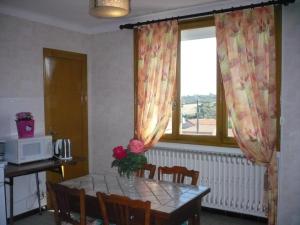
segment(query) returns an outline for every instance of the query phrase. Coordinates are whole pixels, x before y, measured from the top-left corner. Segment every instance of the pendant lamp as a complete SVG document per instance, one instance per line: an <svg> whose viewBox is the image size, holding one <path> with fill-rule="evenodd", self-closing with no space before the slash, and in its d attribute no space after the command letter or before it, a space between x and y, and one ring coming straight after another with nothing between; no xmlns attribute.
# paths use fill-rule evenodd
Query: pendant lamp
<svg viewBox="0 0 300 225"><path fill-rule="evenodd" d="M95 17L122 17L128 15L129 11L129 0L90 0L89 3L89 14Z"/></svg>

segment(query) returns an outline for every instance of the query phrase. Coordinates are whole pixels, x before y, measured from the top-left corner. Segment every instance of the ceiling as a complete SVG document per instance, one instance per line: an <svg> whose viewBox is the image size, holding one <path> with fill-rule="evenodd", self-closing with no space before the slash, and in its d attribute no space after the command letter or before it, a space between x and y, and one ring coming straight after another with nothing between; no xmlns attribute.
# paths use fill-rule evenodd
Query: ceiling
<svg viewBox="0 0 300 225"><path fill-rule="evenodd" d="M109 25L115 25L135 21L141 21L139 19L148 15L155 14L171 10L180 10L189 8L193 8L210 4L217 4L227 2L234 2L231 0L131 0L131 11L129 15L125 17L117 19L101 19L92 17L88 14L89 2L88 0L0 0L0 13L2 13L27 19L66 28L72 30L81 31L87 33L94 33Z"/></svg>

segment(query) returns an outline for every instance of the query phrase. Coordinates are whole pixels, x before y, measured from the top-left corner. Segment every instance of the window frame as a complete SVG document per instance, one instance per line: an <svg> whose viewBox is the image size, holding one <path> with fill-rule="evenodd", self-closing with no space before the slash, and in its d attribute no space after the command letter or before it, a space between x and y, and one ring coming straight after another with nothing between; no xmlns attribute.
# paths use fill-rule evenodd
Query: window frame
<svg viewBox="0 0 300 225"><path fill-rule="evenodd" d="M223 121L227 117L227 113L224 96L224 91L222 86L222 82L221 77L220 70L217 59L217 81L216 86L217 90L216 109L216 136L196 135L185 135L179 133L180 125L180 85L181 73L180 75L181 50L180 46L181 40L181 31L185 30L198 28L211 26L215 26L214 19L213 17L207 17L195 20L191 20L179 22L178 42L177 65L176 85L173 102L172 117L172 134L164 134L160 140L160 141L167 142L183 143L203 145L220 146L234 147L238 147L236 142L233 138L229 137L225 137L224 134L227 134L227 121ZM226 123L226 127L222 125Z"/></svg>
<svg viewBox="0 0 300 225"><path fill-rule="evenodd" d="M228 115L226 107L224 92L219 64L217 58L217 107L216 111L217 113L216 136L184 135L179 135L180 117L180 104L178 104L178 100L180 100L180 50L181 36L180 34L182 30L187 29L199 28L209 26L215 26L213 15L201 18L182 21L179 21L178 43L177 62L176 86L174 92L177 102L173 100L172 119L172 134L164 134L159 141L163 142L180 143L202 145L224 147L229 147L240 148L233 137L228 137ZM282 42L281 37L281 27L282 25L281 6L277 6L275 9L275 33L276 55L277 61L276 65L277 107L277 151L280 151L280 123L281 107L280 103L281 89L281 46ZM138 54L138 44L137 31L134 29L134 125L136 125L137 113L137 72L138 62L137 58Z"/></svg>

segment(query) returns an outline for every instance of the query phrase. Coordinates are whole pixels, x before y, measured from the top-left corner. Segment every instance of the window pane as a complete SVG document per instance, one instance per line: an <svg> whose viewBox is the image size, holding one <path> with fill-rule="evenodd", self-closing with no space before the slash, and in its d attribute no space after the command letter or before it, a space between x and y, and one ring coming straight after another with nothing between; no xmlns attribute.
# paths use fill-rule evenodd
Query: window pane
<svg viewBox="0 0 300 225"><path fill-rule="evenodd" d="M201 28L185 30L181 32L181 60L180 65L181 70L180 72L181 78L180 85L181 99L181 113L180 134L191 135L203 135L216 136L216 93L217 82L216 59L217 59L216 52L216 48L215 27L204 27L206 28Z"/></svg>

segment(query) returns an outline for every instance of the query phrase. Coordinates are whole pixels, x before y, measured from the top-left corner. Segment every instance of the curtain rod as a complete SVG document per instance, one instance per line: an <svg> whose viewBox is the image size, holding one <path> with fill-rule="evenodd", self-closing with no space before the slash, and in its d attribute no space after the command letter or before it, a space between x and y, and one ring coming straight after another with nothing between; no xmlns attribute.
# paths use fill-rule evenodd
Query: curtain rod
<svg viewBox="0 0 300 225"><path fill-rule="evenodd" d="M118 27L121 29L133 29L140 26L153 23L172 20L181 20L199 17L207 16L215 14L224 13L233 11L246 9L251 8L266 6L271 5L283 5L287 6L288 4L293 3L296 1L294 0L279 0L273 1L275 0L272 1L264 2L253 4L236 7L226 8L227 9L214 10L206 12L199 13L181 16L176 17L172 17L161 19L148 21L121 25Z"/></svg>

